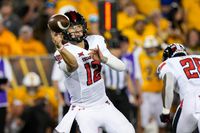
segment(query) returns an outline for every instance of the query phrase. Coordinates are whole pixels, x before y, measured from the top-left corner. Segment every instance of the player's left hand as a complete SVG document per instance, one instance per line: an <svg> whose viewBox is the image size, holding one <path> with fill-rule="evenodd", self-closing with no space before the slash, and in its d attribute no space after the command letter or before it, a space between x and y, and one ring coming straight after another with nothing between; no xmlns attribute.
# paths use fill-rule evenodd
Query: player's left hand
<svg viewBox="0 0 200 133"><path fill-rule="evenodd" d="M170 123L171 118L170 120L170 114L161 114L160 117L161 122L166 123Z"/></svg>
<svg viewBox="0 0 200 133"><path fill-rule="evenodd" d="M104 63L107 61L100 50L98 45L97 44L97 48L93 49L90 49L91 52L88 54L94 59L92 60L96 60Z"/></svg>
<svg viewBox="0 0 200 133"><path fill-rule="evenodd" d="M142 96L138 94L139 95L136 95L137 102L137 106L140 106L143 102Z"/></svg>

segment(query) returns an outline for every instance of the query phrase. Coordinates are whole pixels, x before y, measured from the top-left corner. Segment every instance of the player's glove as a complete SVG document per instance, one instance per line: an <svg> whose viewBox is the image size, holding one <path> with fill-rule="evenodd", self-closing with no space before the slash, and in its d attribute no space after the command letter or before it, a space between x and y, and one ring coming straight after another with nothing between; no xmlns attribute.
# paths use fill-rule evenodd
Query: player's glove
<svg viewBox="0 0 200 133"><path fill-rule="evenodd" d="M170 114L161 114L160 117L161 122L165 123L169 123L170 121Z"/></svg>

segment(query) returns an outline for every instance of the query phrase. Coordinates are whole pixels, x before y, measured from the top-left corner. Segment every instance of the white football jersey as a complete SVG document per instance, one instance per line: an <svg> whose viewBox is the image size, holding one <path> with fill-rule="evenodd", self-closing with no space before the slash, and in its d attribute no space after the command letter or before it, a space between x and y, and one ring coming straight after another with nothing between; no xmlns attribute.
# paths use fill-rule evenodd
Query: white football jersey
<svg viewBox="0 0 200 133"><path fill-rule="evenodd" d="M98 35L91 35L86 38L88 44L88 50L79 47L70 43L65 44L65 46L64 46L68 51L74 55L78 63L78 69L75 71L71 73L66 72L63 63L65 64L64 61L58 51L56 51L54 55L60 67L65 73L65 86L68 91L70 95L72 105L74 103L83 104L85 105L93 103L97 101L106 95L105 92L105 88L104 81L103 81L101 69L102 69L102 64L98 61L94 61L89 54L90 50L89 49L94 49L98 46L103 55L110 54L109 50L107 49L105 41L103 37Z"/></svg>
<svg viewBox="0 0 200 133"><path fill-rule="evenodd" d="M64 72L60 69L58 64L56 63L54 63L52 71L51 80L54 81L58 81L58 87L59 91L65 93L66 91L66 89L64 85L65 75L64 77Z"/></svg>
<svg viewBox="0 0 200 133"><path fill-rule="evenodd" d="M177 86L175 90L178 94L179 93L181 99L183 99L185 95L185 94L192 93L197 89L200 89L200 55L188 55L190 56L185 56L170 58L160 64L157 70L158 70L159 78L163 79L165 74L169 72L172 73L176 80L176 86Z"/></svg>

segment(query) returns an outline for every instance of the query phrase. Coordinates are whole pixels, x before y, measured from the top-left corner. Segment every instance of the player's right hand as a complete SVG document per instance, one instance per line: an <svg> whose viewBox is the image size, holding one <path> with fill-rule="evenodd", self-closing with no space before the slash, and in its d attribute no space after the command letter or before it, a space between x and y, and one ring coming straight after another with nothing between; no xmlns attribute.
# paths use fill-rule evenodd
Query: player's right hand
<svg viewBox="0 0 200 133"><path fill-rule="evenodd" d="M63 34L62 33L58 33L51 31L50 30L52 41L56 47L56 48L60 49L58 48L62 47Z"/></svg>
<svg viewBox="0 0 200 133"><path fill-rule="evenodd" d="M170 118L170 114L161 114L160 117L161 122L165 123L169 123L171 119Z"/></svg>

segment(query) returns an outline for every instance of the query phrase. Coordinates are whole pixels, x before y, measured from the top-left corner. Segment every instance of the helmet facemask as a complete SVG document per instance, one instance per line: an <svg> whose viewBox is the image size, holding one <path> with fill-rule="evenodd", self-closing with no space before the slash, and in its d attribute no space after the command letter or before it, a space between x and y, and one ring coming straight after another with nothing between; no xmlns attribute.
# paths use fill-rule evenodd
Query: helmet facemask
<svg viewBox="0 0 200 133"><path fill-rule="evenodd" d="M66 12L65 15L69 18L70 22L70 26L67 30L63 31L64 37L64 39L70 42L80 43L80 42L86 38L87 34L87 25L85 21L85 20L82 15L77 12L73 11L68 11L70 12Z"/></svg>
<svg viewBox="0 0 200 133"><path fill-rule="evenodd" d="M68 41L77 42L78 43L82 41L85 37L84 36L83 29L82 25L72 25L74 26L70 26L67 30L66 33L68 37L67 36L68 40Z"/></svg>

